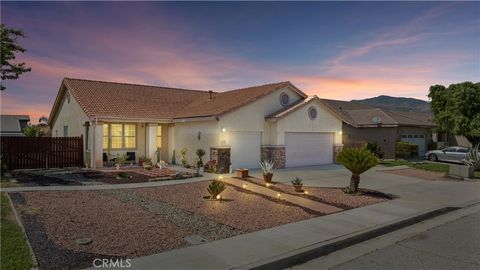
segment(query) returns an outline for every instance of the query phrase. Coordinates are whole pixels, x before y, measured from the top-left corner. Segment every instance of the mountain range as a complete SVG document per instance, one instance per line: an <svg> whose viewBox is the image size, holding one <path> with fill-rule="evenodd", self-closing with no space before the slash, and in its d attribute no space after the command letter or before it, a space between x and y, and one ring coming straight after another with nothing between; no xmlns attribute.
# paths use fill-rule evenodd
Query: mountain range
<svg viewBox="0 0 480 270"><path fill-rule="evenodd" d="M413 98L399 97L394 97L385 95L381 95L376 97L358 100L351 100L351 102L384 109L389 110L403 111L407 112L411 111L416 112L429 113L431 112L430 103L426 101L418 99Z"/></svg>

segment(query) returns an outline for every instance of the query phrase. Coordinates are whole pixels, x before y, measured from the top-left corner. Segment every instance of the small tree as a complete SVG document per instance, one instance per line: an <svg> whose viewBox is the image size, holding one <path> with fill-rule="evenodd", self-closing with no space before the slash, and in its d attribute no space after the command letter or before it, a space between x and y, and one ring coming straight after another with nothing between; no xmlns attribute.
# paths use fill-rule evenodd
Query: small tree
<svg viewBox="0 0 480 270"><path fill-rule="evenodd" d="M25 72L31 71L31 67L27 67L25 63L12 63L11 60L15 59L17 53L23 53L27 50L21 46L17 42L17 37L25 37L24 32L18 29L9 28L4 24L0 24L1 40L1 81L7 80L18 79L19 75ZM4 85L0 83L0 90L6 89Z"/></svg>
<svg viewBox="0 0 480 270"><path fill-rule="evenodd" d="M182 148L180 151L181 158L181 162L184 167L188 166L187 165L187 160L186 155L188 151L188 149L186 148Z"/></svg>
<svg viewBox="0 0 480 270"><path fill-rule="evenodd" d="M39 127L37 126L31 126L31 125L24 128L23 132L26 137L41 137L45 135L44 131Z"/></svg>
<svg viewBox="0 0 480 270"><path fill-rule="evenodd" d="M360 181L360 175L378 164L378 158L366 148L345 148L337 157L337 162L341 164L346 168L352 173L349 189L349 193L354 193L354 194L358 192L358 188Z"/></svg>
<svg viewBox="0 0 480 270"><path fill-rule="evenodd" d="M201 149L197 149L196 152L197 158L198 156L197 167L199 168L203 166L203 157L206 153L205 150Z"/></svg>

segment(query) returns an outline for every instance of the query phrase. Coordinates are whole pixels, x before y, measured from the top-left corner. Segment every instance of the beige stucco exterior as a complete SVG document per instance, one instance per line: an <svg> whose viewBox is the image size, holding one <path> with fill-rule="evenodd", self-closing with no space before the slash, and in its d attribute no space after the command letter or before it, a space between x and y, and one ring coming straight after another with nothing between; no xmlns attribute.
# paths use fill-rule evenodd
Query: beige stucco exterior
<svg viewBox="0 0 480 270"><path fill-rule="evenodd" d="M174 149L176 162L180 163L180 149L188 148L187 159L188 164L194 164L197 149L205 149L206 153L204 161L209 159L210 147L228 147L231 135L246 132L261 133L261 145L285 145L285 132L326 132L335 134L335 144L342 144L340 132L342 125L341 121L315 101L311 102L277 121L266 121L266 117L303 99L301 95L292 88L285 87L246 105L222 115L205 119L185 119L173 120L169 123L142 122L137 120L120 119L111 119L99 117L88 117L74 98L70 97L70 103L66 103L64 98L57 112L57 117L53 124L52 136L63 136L63 126L69 126L69 136L84 136L88 142L85 146L87 160L91 160L90 166L103 167L103 153L108 153L111 158L129 152L135 152L137 161L139 157L144 156L157 160L157 125L162 124L162 146L159 152L159 159L171 163ZM103 149L102 137L103 131L103 125L112 123L127 123L136 125L136 149ZM308 109L312 106L318 110L317 118L313 120L308 117ZM289 104L283 106L280 101L281 93L287 93L289 97ZM87 121L89 123L88 134L84 125Z"/></svg>

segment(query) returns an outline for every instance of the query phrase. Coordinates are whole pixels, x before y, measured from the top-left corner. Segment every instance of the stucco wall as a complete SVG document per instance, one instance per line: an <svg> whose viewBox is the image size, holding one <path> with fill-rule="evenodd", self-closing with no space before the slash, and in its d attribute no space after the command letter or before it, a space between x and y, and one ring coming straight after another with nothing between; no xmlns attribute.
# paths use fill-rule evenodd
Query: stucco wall
<svg viewBox="0 0 480 270"><path fill-rule="evenodd" d="M68 126L68 137L84 135L85 130L84 123L90 120L89 119L73 96L69 94L67 89L66 95L64 95L60 105L60 109L58 111L57 117L52 127L52 137L63 137L64 133L64 126ZM67 102L67 94L70 95L70 103Z"/></svg>
<svg viewBox="0 0 480 270"><path fill-rule="evenodd" d="M374 127L370 128L356 128L346 124L343 124L343 142L346 147L359 146L358 144L362 143L373 142L377 142L382 148L385 153L385 158L395 158L395 144L397 140L397 127L386 127L378 128Z"/></svg>
<svg viewBox="0 0 480 270"><path fill-rule="evenodd" d="M266 127L265 116L269 115L283 108L283 107L280 103L280 95L284 92L290 96L289 105L301 99L300 95L290 88L286 87L278 90L250 104L229 113L221 117L218 124L220 129L225 128L226 131L222 138L228 146L228 138L229 132L264 132ZM271 144L270 141L271 136L269 135L262 134L262 144Z"/></svg>
<svg viewBox="0 0 480 270"><path fill-rule="evenodd" d="M291 113L278 121L277 122L276 126L273 127L273 132L272 140L268 143L274 145L285 145L285 132L335 132L335 144L342 144L342 136L339 134L342 129L342 121L333 115L322 106L316 102L312 102L304 106L296 111ZM308 111L311 106L317 109L317 117L312 120L308 115Z"/></svg>
<svg viewBox="0 0 480 270"><path fill-rule="evenodd" d="M187 157L187 162L193 166L196 157L195 153L197 149L204 149L206 153L204 157L204 162L208 161L209 155L210 147L219 145L219 137L218 135L220 131L217 121L200 121L198 122L193 122L175 123L172 134L171 143L169 147L169 157L168 162L171 162L173 150L175 149L177 164L180 164L180 150L184 147L188 148ZM199 131L200 133L200 140L199 137Z"/></svg>

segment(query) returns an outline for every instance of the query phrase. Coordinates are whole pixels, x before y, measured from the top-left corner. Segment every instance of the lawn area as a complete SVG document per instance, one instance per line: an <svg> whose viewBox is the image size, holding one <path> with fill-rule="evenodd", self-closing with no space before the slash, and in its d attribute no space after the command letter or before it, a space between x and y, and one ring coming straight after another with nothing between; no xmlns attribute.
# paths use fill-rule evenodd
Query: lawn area
<svg viewBox="0 0 480 270"><path fill-rule="evenodd" d="M16 220L8 199L4 193L1 193L1 265L1 269L31 269L33 263L29 248L27 244L25 235L20 227L16 222Z"/></svg>
<svg viewBox="0 0 480 270"><path fill-rule="evenodd" d="M432 163L430 162L416 163L406 160L389 160L387 161L381 161L380 164L387 167L391 167L404 165L408 166L412 168L425 170L429 171L438 172L448 173L449 169L449 164L441 163ZM480 178L480 171L475 171L474 177L476 178Z"/></svg>

